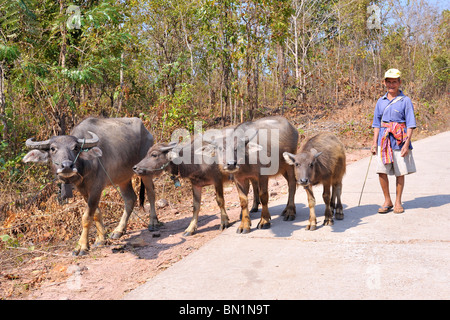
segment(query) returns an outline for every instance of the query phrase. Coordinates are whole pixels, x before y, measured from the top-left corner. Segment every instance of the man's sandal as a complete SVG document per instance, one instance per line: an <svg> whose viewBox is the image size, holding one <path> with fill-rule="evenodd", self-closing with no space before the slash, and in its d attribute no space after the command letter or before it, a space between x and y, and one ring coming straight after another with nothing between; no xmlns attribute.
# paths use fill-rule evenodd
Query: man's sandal
<svg viewBox="0 0 450 320"><path fill-rule="evenodd" d="M381 214L385 214L391 211L393 207L394 206L384 206L386 207L381 207L378 209L378 213Z"/></svg>

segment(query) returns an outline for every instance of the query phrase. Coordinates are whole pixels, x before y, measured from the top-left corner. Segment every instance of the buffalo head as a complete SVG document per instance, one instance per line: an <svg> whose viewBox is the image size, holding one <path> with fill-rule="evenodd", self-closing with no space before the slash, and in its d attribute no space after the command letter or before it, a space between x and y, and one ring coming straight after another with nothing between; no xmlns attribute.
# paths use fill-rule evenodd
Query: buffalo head
<svg viewBox="0 0 450 320"><path fill-rule="evenodd" d="M311 184L311 181L314 181L316 177L315 176L319 170L315 167L319 164L317 160L322 153L313 148L312 147L309 151L305 151L295 155L288 152L284 152L283 155L284 158L288 164L295 166L295 174L297 179L297 183L303 186L307 186Z"/></svg>
<svg viewBox="0 0 450 320"><path fill-rule="evenodd" d="M196 150L197 153L201 153L206 159L211 158L218 164L221 171L228 174L232 174L238 172L242 164L256 163L256 153L262 149L262 146L255 142L258 132L257 130L249 130L247 133L242 130L234 130L227 133L227 135L219 139L204 139L204 144L202 148Z"/></svg>
<svg viewBox="0 0 450 320"><path fill-rule="evenodd" d="M52 164L53 169L60 179L69 179L81 172L82 167L80 159L85 160L91 160L101 156L102 152L100 148L96 147L99 141L98 137L95 133L88 131L92 138L88 139L82 139L72 136L67 135L50 137L50 139L43 141L34 141L34 138L31 138L26 141L26 145L29 149L33 149L23 158L23 162L28 162L45 163L50 160Z"/></svg>
<svg viewBox="0 0 450 320"><path fill-rule="evenodd" d="M172 159L171 156L171 152L178 144L173 142L169 144L162 144L160 143L152 146L148 151L146 157L133 167L133 171L138 175L142 176L150 174L158 175L166 168Z"/></svg>

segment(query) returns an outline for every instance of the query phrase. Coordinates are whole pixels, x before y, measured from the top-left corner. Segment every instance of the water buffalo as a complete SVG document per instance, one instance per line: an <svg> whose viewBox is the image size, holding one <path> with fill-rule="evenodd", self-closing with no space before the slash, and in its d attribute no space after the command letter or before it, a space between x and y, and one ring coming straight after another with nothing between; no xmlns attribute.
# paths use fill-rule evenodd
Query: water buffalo
<svg viewBox="0 0 450 320"><path fill-rule="evenodd" d="M74 255L86 255L89 249L88 232L93 219L97 229L96 245L105 244L105 231L102 219L102 215L98 207L102 190L108 185L114 184L119 187L125 203L125 209L121 219L111 236L115 239L121 237L125 232L128 220L133 209L137 198L132 186L133 165L145 157L148 150L153 144L153 137L138 118L125 118L105 119L92 117L86 119L73 128L70 135L55 136L45 141L36 141L32 138L26 141L27 148L33 149L24 157L23 162L46 162L50 160L53 169L59 179L66 183L74 184L87 202L87 208L82 217L82 224L83 230L77 246L74 251ZM141 178L141 194L145 193L144 186L147 192L151 206L150 211L150 225L155 227L158 223L155 208L155 196L153 186L152 175ZM144 200L141 196L141 206Z"/></svg>
<svg viewBox="0 0 450 320"><path fill-rule="evenodd" d="M271 218L268 208L268 179L281 173L288 181L289 195L287 205L283 212L284 220L295 220L296 209L294 200L296 189L295 176L293 167L287 164L283 157L283 152L296 152L298 140L298 133L294 126L284 117L276 116L262 118L252 122L246 122L237 126L232 133L227 135L226 142L221 153L219 144L210 141L210 144L216 152L208 152L212 156L216 156L220 170L225 174L232 174L238 188L242 214L241 223L237 230L238 233L246 233L250 231L251 223L248 210L248 184L246 180L251 179L258 182L259 196L262 205L261 218L257 228L269 228Z"/></svg>
<svg viewBox="0 0 450 320"><path fill-rule="evenodd" d="M346 170L346 161L345 150L343 145L336 136L330 133L324 132L318 134L307 140L296 155L286 152L283 155L287 163L291 164L295 169L296 178L299 185L303 186L307 193L310 212L309 223L306 230L315 230L317 222L315 212L315 198L311 187L318 184L323 184L323 198L325 205L325 216L324 225L333 225L333 212L334 210L336 219L341 220L344 218L343 209L341 202L342 180ZM332 185L332 192L330 197L330 188Z"/></svg>
<svg viewBox="0 0 450 320"><path fill-rule="evenodd" d="M213 162L203 161L197 149L202 149L203 145L203 135L199 135L189 143L180 146L176 143L164 144L156 144L148 151L147 155L144 159L134 166L133 170L140 176L144 177L148 174L160 174L164 170L170 173L172 177L179 176L182 178L187 178L191 181L193 193L193 217L184 234L186 236L192 235L197 230L198 216L200 210L202 187L210 185L214 185L216 193L216 200L221 212L221 217L220 230L226 229L229 225L229 218L226 212L223 191L223 184L229 180L229 174L222 173L219 169L217 164ZM256 183L252 182L254 193L253 211L257 211L259 202ZM223 139L223 133L221 130L215 139ZM220 130L215 130L216 134ZM247 186L248 188L248 181L246 181ZM215 131L211 129L209 132ZM209 135L207 130L206 135Z"/></svg>

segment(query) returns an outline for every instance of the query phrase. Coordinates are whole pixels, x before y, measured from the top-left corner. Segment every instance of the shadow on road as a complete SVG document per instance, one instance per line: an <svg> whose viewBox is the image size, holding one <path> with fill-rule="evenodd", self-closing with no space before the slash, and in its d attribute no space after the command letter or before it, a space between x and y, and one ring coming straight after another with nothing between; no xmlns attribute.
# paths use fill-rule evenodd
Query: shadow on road
<svg viewBox="0 0 450 320"><path fill-rule="evenodd" d="M344 232L349 229L356 227L362 223L363 218L377 213L378 205L366 205L348 208L344 203L344 220L338 220L334 219L334 225L330 226L323 226L325 208L325 204L319 204L315 206L315 210L317 219L317 230L318 230L324 227L329 228L331 232ZM305 229L308 224L309 216L309 207L297 202L296 207L296 218L292 221L284 221L284 217L280 215L286 205L279 205L269 208L272 214L271 227L271 231L275 237L291 237L294 231ZM252 218L256 218L258 213L253 213ZM257 232L253 226L252 227L252 232Z"/></svg>
<svg viewBox="0 0 450 320"><path fill-rule="evenodd" d="M183 236L183 232L188 226L191 220L191 217L186 217L181 219L165 222L158 231L151 232L145 229L132 236L126 240L126 244L123 249L125 249L133 253L142 259L155 259L160 255L174 247L182 245L189 241L189 237ZM198 224L198 228L194 236L204 233L218 230L220 222L219 216L214 214L210 215L203 215L199 217ZM218 220L217 225L205 226L214 219Z"/></svg>
<svg viewBox="0 0 450 320"><path fill-rule="evenodd" d="M418 197L412 200L406 201L404 203L404 209L421 208L426 209L435 207L439 207L447 204L450 203L450 195L448 194L444 194L442 195L432 195L428 196Z"/></svg>
<svg viewBox="0 0 450 320"><path fill-rule="evenodd" d="M127 241L127 248L136 254L139 258L148 259L155 259L164 252L176 246L185 245L189 238L182 236L183 231L189 224L191 217L188 217L168 222L163 225L158 232L151 232L144 230L137 234L130 237ZM334 219L334 226L323 226L325 204L319 204L315 207L318 225L316 231L322 228L329 228L330 232L335 232L340 233L359 226L368 222L363 222L364 218L376 214L379 207L377 204L368 204L359 206L349 207L344 204L344 220L338 220ZM275 237L280 238L291 237L294 232L305 229L308 224L309 216L309 207L302 203L296 203L296 218L292 221L284 221L284 217L280 215L285 208L285 204L276 205L269 208L272 218L270 231ZM426 209L434 207L439 207L450 203L450 195L445 194L443 195L434 195L419 197L404 202L405 209L422 208ZM195 235L200 235L204 233L216 231L219 227L220 220L216 214L200 216L198 223L198 229ZM252 222L251 233L255 235L261 231L257 229L257 222L260 218L261 210L257 212L251 213ZM206 226L209 222L217 218L217 224ZM231 223L239 223L240 219Z"/></svg>

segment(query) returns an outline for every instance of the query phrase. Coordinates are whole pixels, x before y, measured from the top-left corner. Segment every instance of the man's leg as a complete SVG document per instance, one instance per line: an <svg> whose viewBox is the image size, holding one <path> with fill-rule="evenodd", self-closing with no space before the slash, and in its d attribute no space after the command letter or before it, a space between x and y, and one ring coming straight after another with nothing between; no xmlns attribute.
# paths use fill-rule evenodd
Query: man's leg
<svg viewBox="0 0 450 320"><path fill-rule="evenodd" d="M402 205L402 195L404 187L405 176L403 175L401 176L397 176L396 179L396 199L394 207L394 213L403 213L404 211L404 209Z"/></svg>
<svg viewBox="0 0 450 320"><path fill-rule="evenodd" d="M387 174L379 173L379 177L380 185L382 189L385 200L383 205L381 209L380 207L379 213L385 213L388 211L388 207L392 208L393 205L392 202L389 191L389 182Z"/></svg>

